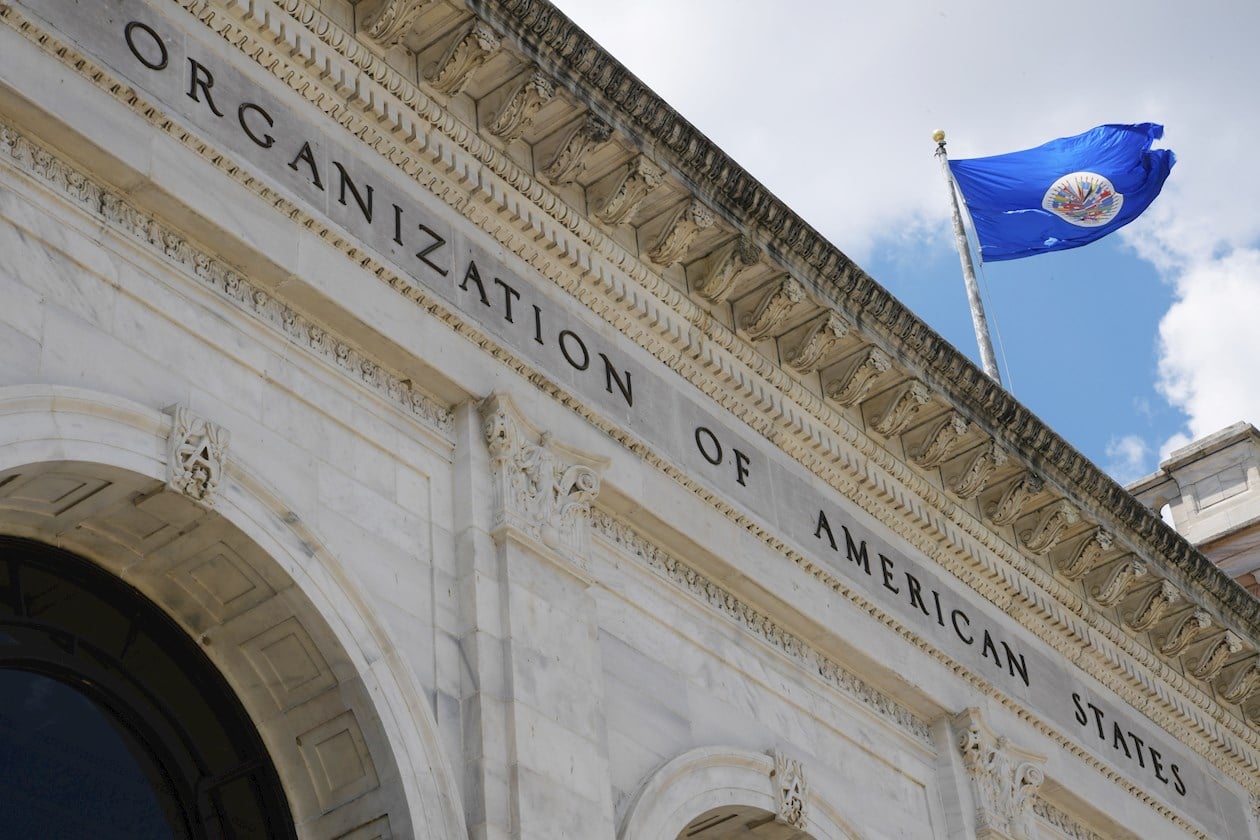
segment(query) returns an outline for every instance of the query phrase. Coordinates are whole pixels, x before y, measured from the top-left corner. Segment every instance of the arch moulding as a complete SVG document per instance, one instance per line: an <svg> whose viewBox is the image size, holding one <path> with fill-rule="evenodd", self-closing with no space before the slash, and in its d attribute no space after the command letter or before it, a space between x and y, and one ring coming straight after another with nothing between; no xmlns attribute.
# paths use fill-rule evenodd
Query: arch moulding
<svg viewBox="0 0 1260 840"><path fill-rule="evenodd" d="M467 837L457 785L438 738L436 722L422 688L349 571L267 484L233 457L223 470L211 509L167 488L171 415L119 397L78 388L43 385L0 387L0 532L44 542L88 558L135 586L200 642L253 719L275 763L301 837L452 839Z"/></svg>
<svg viewBox="0 0 1260 840"><path fill-rule="evenodd" d="M776 763L771 755L736 748L711 746L693 749L678 756L659 768L648 778L628 807L619 832L619 840L673 840L697 817L712 809L730 806L745 806L775 813L779 806L779 795L772 775ZM804 831L816 840L862 840L862 835L836 812L824 796L811 788L805 798Z"/></svg>

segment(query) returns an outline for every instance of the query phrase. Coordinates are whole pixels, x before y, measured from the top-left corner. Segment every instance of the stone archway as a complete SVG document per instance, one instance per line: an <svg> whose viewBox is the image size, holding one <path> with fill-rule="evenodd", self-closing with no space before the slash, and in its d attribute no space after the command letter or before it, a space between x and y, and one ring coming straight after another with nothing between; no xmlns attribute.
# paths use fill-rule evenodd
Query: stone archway
<svg viewBox="0 0 1260 840"><path fill-rule="evenodd" d="M769 840L861 840L862 835L833 809L825 796L805 785L798 766L772 754L757 753L736 748L703 747L682 754L658 769L644 784L624 814L619 840Z"/></svg>
<svg viewBox="0 0 1260 840"><path fill-rule="evenodd" d="M199 644L230 685L258 729L280 777L300 837L411 838L450 840L467 836L453 776L440 751L433 716L417 684L349 576L299 518L242 465L231 466L222 477L213 511L168 488L167 459L172 417L128 401L80 389L20 385L0 390L0 532L53 545L91 560L133 586L174 619Z"/></svg>

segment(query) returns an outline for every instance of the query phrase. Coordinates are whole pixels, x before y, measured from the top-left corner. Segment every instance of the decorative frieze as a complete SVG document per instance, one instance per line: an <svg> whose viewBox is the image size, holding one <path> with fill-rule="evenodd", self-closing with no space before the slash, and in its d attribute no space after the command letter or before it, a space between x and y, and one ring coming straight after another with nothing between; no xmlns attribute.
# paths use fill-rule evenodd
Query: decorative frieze
<svg viewBox="0 0 1260 840"><path fill-rule="evenodd" d="M949 457L955 448L971 428L971 424L963 416L956 412L950 412L931 429L920 445L914 448L908 453L910 458L920 466L928 469L936 467Z"/></svg>
<svg viewBox="0 0 1260 840"><path fill-rule="evenodd" d="M1078 510L1066 500L1060 500L1043 509L1035 525L1031 530L1021 532L1019 537L1025 548L1034 554L1041 554L1052 548L1058 541L1064 528L1077 523L1080 518Z"/></svg>
<svg viewBox="0 0 1260 840"><path fill-rule="evenodd" d="M590 196L594 216L600 221L611 226L618 226L628 221L634 214L645 197L664 181L664 171L646 157L640 156L632 161L604 187L607 195L600 196L601 190L594 190L594 195Z"/></svg>
<svg viewBox="0 0 1260 840"><path fill-rule="evenodd" d="M1170 657L1178 655L1182 652L1211 626L1212 622L1210 614L1200 608L1188 612L1170 631L1165 637L1160 646L1160 652L1165 656Z"/></svg>
<svg viewBox="0 0 1260 840"><path fill-rule="evenodd" d="M172 426L168 441L167 487L207 508L213 508L224 470L230 436L224 428L195 414L184 405L176 405L167 410L172 415Z"/></svg>
<svg viewBox="0 0 1260 840"><path fill-rule="evenodd" d="M433 64L423 70L424 77L436 91L449 96L455 96L462 92L474 76L475 72L501 49L501 41L497 34L480 20L474 20L458 33L440 58Z"/></svg>
<svg viewBox="0 0 1260 840"><path fill-rule="evenodd" d="M648 250L647 255L654 263L664 266L671 266L682 257L700 232L713 226L715 218L711 210L703 203L693 199L677 209L666 222L655 242Z"/></svg>
<svg viewBox="0 0 1260 840"><path fill-rule="evenodd" d="M434 0L379 0L363 19L360 29L361 33L381 46L388 49L398 45L409 31L420 14Z"/></svg>
<svg viewBox="0 0 1260 840"><path fill-rule="evenodd" d="M814 371L822 360L850 333L851 325L838 312L829 311L815 319L809 324L797 342L786 350L784 357L785 362L794 369L802 373L809 373Z"/></svg>
<svg viewBox="0 0 1260 840"><path fill-rule="evenodd" d="M1107 553L1111 551L1114 545L1114 538L1110 533L1099 528L1081 542L1067 560L1059 566L1059 573L1070 580L1078 580L1098 566Z"/></svg>
<svg viewBox="0 0 1260 840"><path fill-rule="evenodd" d="M1243 645L1242 639L1231 631L1226 631L1206 646L1197 660L1188 669L1189 673L1197 679L1207 682L1211 682L1216 679L1228 658L1241 650Z"/></svg>
<svg viewBox="0 0 1260 840"><path fill-rule="evenodd" d="M1003 526L1011 524L1022 514L1025 504L1039 494L1044 489L1044 483L1040 477L1030 471L1027 471L1008 485L1000 498L987 506L985 513L994 525Z"/></svg>
<svg viewBox="0 0 1260 840"><path fill-rule="evenodd" d="M1149 629L1165 615L1169 609L1181 599L1181 594L1179 589L1169 581L1163 580L1149 592L1135 611L1126 618L1126 623L1133 629L1140 632Z"/></svg>
<svg viewBox="0 0 1260 840"><path fill-rule="evenodd" d="M506 93L502 103L486 125L486 130L506 143L510 143L520 138L529 127L541 107L552 99L555 93L555 86L548 76L539 70L521 75Z"/></svg>
<svg viewBox="0 0 1260 840"><path fill-rule="evenodd" d="M831 380L826 387L826 396L842 406L851 406L865 399L875 381L892 367L892 360L884 351L872 346L859 353L843 367L838 376Z"/></svg>
<svg viewBox="0 0 1260 840"><path fill-rule="evenodd" d="M526 421L506 395L493 395L482 404L483 431L489 448L494 476L494 506L496 525L514 527L584 567L588 559L590 505L598 494L604 461L584 454L555 442L550 432L541 432Z"/></svg>
<svg viewBox="0 0 1260 840"><path fill-rule="evenodd" d="M807 822L808 787L802 763L786 756L776 749L772 754L774 765L770 774L776 797L776 806L775 821L799 830L805 830Z"/></svg>
<svg viewBox="0 0 1260 840"><path fill-rule="evenodd" d="M975 836L980 840L1035 840L1037 833L1032 805L1045 778L1042 768L1045 758L1016 747L1004 736L996 736L983 721L977 709L970 709L955 718L955 726L958 731L958 745L971 786L975 807Z"/></svg>
<svg viewBox="0 0 1260 840"><path fill-rule="evenodd" d="M805 291L801 284L789 276L784 278L765 293L754 308L742 317L740 324L750 341L759 341L773 335L782 325L790 315L794 308L806 298Z"/></svg>
<svg viewBox="0 0 1260 840"><path fill-rule="evenodd" d="M755 242L741 235L717 249L705 259L705 269L700 272L693 289L701 297L713 303L720 303L725 301L735 286L738 279L746 270L759 262L761 253Z"/></svg>
<svg viewBox="0 0 1260 840"><path fill-rule="evenodd" d="M1009 457L1004 449L1000 447L996 441L990 440L976 451L964 465L959 473L948 480L947 485L952 492L960 498L966 500L973 498L984 489L995 472L1009 461Z"/></svg>
<svg viewBox="0 0 1260 840"><path fill-rule="evenodd" d="M1116 563L1104 581L1093 587L1091 594L1099 605L1106 607L1112 606L1122 600L1132 586L1148 574L1147 563L1135 558L1129 558Z"/></svg>
<svg viewBox="0 0 1260 840"><path fill-rule="evenodd" d="M921 407L927 404L931 398L928 388L921 382L914 380L902 385L886 404L884 409L873 422L872 430L884 437L893 437L905 429Z"/></svg>
<svg viewBox="0 0 1260 840"><path fill-rule="evenodd" d="M611 126L592 113L588 112L583 120L571 129L560 145L555 155L541 172L543 176L557 186L565 186L575 182L586 169L588 156L611 137Z"/></svg>

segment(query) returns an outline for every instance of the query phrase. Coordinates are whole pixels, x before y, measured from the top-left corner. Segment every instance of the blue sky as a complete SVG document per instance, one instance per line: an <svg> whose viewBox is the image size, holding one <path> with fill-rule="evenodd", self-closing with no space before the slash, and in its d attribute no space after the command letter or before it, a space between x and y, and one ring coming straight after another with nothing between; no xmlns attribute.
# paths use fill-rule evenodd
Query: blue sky
<svg viewBox="0 0 1260 840"><path fill-rule="evenodd" d="M1254 149L1260 139L1260 54L1252 42L1260 29L1260 4L1250 0L1111 0L1062 0L1052 6L981 0L888 0L879 4L794 0L773 4L744 0L556 0L560 8L944 337L975 360L978 354L950 228L948 197L930 137L936 127L947 130L951 158L966 158L1019 150L1109 122L1160 122L1167 127L1161 146L1175 150L1179 158L1162 195L1145 215L1122 231L1086 248L984 266L982 286L1005 383L1019 399L1090 459L1124 483L1149 474L1171 450L1240 420L1260 424L1260 389L1253 369L1260 360L1260 160Z"/></svg>

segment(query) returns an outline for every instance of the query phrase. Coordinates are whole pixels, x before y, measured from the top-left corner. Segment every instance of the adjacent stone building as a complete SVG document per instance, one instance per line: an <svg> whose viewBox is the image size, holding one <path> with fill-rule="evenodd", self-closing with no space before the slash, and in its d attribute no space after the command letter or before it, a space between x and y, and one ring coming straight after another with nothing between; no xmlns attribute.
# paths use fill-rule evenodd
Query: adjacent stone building
<svg viewBox="0 0 1260 840"><path fill-rule="evenodd" d="M606 840L839 840L843 838L1246 838L1260 836L1260 642L1258 601L942 340L545 1L517 0L0 0L0 711L0 758L9 824L22 835Z"/></svg>

